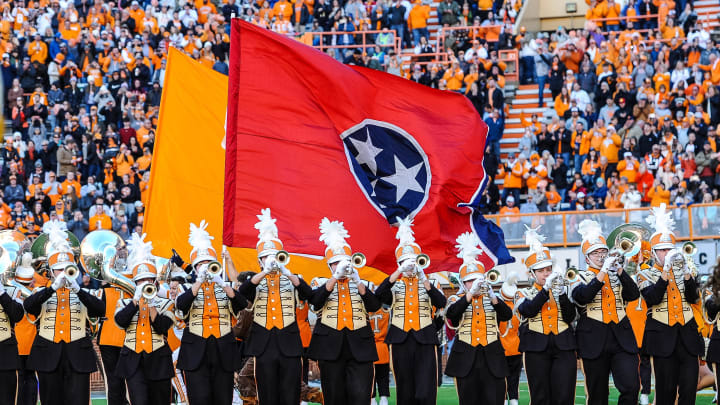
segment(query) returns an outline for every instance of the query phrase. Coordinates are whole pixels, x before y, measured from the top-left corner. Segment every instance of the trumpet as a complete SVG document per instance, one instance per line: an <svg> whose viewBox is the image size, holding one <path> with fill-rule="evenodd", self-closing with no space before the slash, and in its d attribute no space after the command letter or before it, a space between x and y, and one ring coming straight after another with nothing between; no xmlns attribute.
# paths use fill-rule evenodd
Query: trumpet
<svg viewBox="0 0 720 405"><path fill-rule="evenodd" d="M73 265L70 265L65 268L64 272L66 279L71 280L75 280L79 277L80 273L78 267Z"/></svg>
<svg viewBox="0 0 720 405"><path fill-rule="evenodd" d="M499 271L494 269L488 271L485 275L485 279L488 284L492 286L501 284L502 282L501 275Z"/></svg>
<svg viewBox="0 0 720 405"><path fill-rule="evenodd" d="M566 281L571 282L575 281L577 277L578 273L576 268L572 267L569 267L566 271L564 277Z"/></svg>
<svg viewBox="0 0 720 405"><path fill-rule="evenodd" d="M354 253L351 257L352 266L356 268L361 268L365 266L367 261L365 255L361 253L357 252L358 253ZM429 258L428 261L429 263Z"/></svg>
<svg viewBox="0 0 720 405"><path fill-rule="evenodd" d="M696 254L698 250L696 245L692 242L689 241L684 243L681 249L687 266L692 274L693 277L697 276L698 272L693 256Z"/></svg>
<svg viewBox="0 0 720 405"><path fill-rule="evenodd" d="M281 250L276 253L275 258L275 263L279 266L284 266L289 263L290 259L290 256L288 252L283 250Z"/></svg>
<svg viewBox="0 0 720 405"><path fill-rule="evenodd" d="M142 297L148 301L149 301L153 299L157 296L157 292L158 290L155 284L150 283L146 283L142 288Z"/></svg>
<svg viewBox="0 0 720 405"><path fill-rule="evenodd" d="M430 259L428 255L424 254L419 254L416 259L416 265L418 269L423 270L428 267L429 267L430 263Z"/></svg>

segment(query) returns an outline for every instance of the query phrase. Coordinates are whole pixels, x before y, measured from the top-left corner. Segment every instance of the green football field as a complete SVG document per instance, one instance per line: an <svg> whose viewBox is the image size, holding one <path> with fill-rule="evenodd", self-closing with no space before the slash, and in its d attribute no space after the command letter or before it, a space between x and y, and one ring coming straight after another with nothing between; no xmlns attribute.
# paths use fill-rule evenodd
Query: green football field
<svg viewBox="0 0 720 405"><path fill-rule="evenodd" d="M445 385L439 388L437 405L454 405L458 403L456 391L454 386L449 386ZM696 404L701 405L711 405L714 394L711 390L705 390L698 393ZM521 381L520 388L520 396L519 400L520 404L529 404L529 398L527 384ZM583 384L578 384L576 392L576 404L585 404L584 389ZM610 403L616 403L618 394L614 388L611 388L610 395ZM105 399L93 399L93 405L102 405L106 404ZM395 404L394 395L394 388L391 388L391 393L390 404Z"/></svg>

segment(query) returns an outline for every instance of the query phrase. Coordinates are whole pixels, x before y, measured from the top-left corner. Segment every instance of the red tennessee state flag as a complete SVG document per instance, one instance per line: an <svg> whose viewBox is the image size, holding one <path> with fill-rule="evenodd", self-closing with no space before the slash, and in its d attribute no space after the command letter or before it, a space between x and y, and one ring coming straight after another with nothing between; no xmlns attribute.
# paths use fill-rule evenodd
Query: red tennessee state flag
<svg viewBox="0 0 720 405"><path fill-rule="evenodd" d="M323 217L343 221L350 235L349 242L355 252L364 252L370 264L389 273L395 270L396 222L398 217L414 216L416 241L431 258L430 271L456 270L462 259L456 258L455 239L460 233L471 230L471 208L458 205L476 200L486 179L482 164L487 128L469 101L459 94L431 89L402 78L370 69L343 65L331 57L291 39L236 19L232 23L227 125L223 239L226 246L255 247L258 235L253 227L262 208L271 208L286 250L297 254L323 255L325 247L319 240L319 223Z"/></svg>

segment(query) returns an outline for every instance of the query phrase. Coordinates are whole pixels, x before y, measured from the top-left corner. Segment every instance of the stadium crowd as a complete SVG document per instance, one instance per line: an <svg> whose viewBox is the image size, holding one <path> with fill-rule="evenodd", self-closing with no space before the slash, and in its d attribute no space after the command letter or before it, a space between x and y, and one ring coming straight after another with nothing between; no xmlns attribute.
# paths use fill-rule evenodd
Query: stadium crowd
<svg viewBox="0 0 720 405"><path fill-rule="evenodd" d="M1 150L0 227L37 235L49 219L60 218L80 238L94 229L112 229L125 238L142 226L156 126L165 73L167 49L174 45L209 68L228 73L229 22L233 15L312 45L343 45L326 51L343 62L382 70L431 87L465 94L489 125L486 172L503 181L502 193L492 181L482 207L484 213L626 207L661 203L684 204L719 200L720 170L716 128L720 119L720 47L693 11L692 2L664 0L636 1L622 7L612 0L592 1L585 30L529 33L513 24L522 4L519 0L442 1L436 8L440 25L457 28L443 38L444 55L438 63L437 44L429 41L430 2L426 1L300 0L227 0L222 5L209 0L122 0L118 3L101 0L21 0L1 3L3 16L0 27L6 117L12 127ZM498 50L518 49L521 59L521 83L539 83L541 100L552 102L548 113L522 117L525 132L517 152L499 160L507 113L504 72L507 66L498 57ZM393 45L398 40L413 55L406 63ZM595 24L591 18L629 17ZM542 93L547 85L551 99Z"/></svg>

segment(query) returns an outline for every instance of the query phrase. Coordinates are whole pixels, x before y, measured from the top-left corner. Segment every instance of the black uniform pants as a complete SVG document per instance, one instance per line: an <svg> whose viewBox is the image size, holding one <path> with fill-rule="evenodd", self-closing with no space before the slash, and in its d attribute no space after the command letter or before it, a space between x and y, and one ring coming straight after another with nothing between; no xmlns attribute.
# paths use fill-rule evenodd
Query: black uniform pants
<svg viewBox="0 0 720 405"><path fill-rule="evenodd" d="M0 372L0 404L15 404L16 398L18 378L17 370L4 370Z"/></svg>
<svg viewBox="0 0 720 405"><path fill-rule="evenodd" d="M259 402L265 405L296 405L300 403L301 380L302 368L301 357L287 357L281 354L276 334L271 333L269 341L263 353L255 358L255 377Z"/></svg>
<svg viewBox="0 0 720 405"><path fill-rule="evenodd" d="M227 405L232 403L233 398L234 376L234 372L225 370L222 365L221 359L222 353L219 352L217 341L212 337L207 340L205 354L204 358L198 368L192 371L186 370L183 373L187 391L189 405Z"/></svg>
<svg viewBox="0 0 720 405"><path fill-rule="evenodd" d="M573 405L575 398L575 388L577 376L577 360L574 350L559 350L552 342L544 352L524 352L524 366L527 377L530 397L533 405Z"/></svg>
<svg viewBox="0 0 720 405"><path fill-rule="evenodd" d="M34 370L30 370L26 368L28 355L20 355L21 366L19 371L18 369L18 384L17 405L36 405L38 397L38 384L37 377Z"/></svg>
<svg viewBox="0 0 720 405"><path fill-rule="evenodd" d="M418 343L412 334L408 334L404 342L390 345L391 357L396 385L397 405L421 405L426 404L431 405L436 403L437 393L437 372L436 345L426 345Z"/></svg>
<svg viewBox="0 0 720 405"><path fill-rule="evenodd" d="M639 368L641 385L641 394L650 395L652 387L651 384L652 374L652 370L650 356L641 353L640 360L640 364Z"/></svg>
<svg viewBox="0 0 720 405"><path fill-rule="evenodd" d="M310 360L304 353L301 359L302 363L302 381L306 384L308 383L309 373Z"/></svg>
<svg viewBox="0 0 720 405"><path fill-rule="evenodd" d="M618 405L637 405L640 387L639 364L639 355L627 352L621 348L613 332L607 332L603 350L597 359L582 359L583 368L585 376L585 383L588 405L607 405L609 398L609 377L612 372L614 384L620 394L618 398Z"/></svg>
<svg viewBox="0 0 720 405"><path fill-rule="evenodd" d="M74 371L67 356L67 350L63 348L60 360L57 368L50 372L37 372L39 383L39 389L40 401L42 405L87 405L90 400L90 373L79 373Z"/></svg>
<svg viewBox="0 0 720 405"><path fill-rule="evenodd" d="M139 367L133 376L127 379L127 384L131 405L169 405L171 401L172 393L171 379L155 380L146 379L142 367Z"/></svg>
<svg viewBox="0 0 720 405"><path fill-rule="evenodd" d="M366 405L370 402L374 377L374 371L373 362L357 362L354 358L346 341L344 341L340 356L335 360L320 360L318 363L321 375L321 385L325 405Z"/></svg>
<svg viewBox="0 0 720 405"><path fill-rule="evenodd" d="M466 377L455 377L459 401L459 405L474 405L478 404L491 405L500 405L504 403L505 385L505 377L498 378L491 373L483 350L479 348L475 352L475 357L471 371Z"/></svg>
<svg viewBox="0 0 720 405"><path fill-rule="evenodd" d="M115 371L121 349L120 347L105 345L100 345L99 347L103 366L106 389L107 405L125 405L127 402L127 396L126 383L124 378L116 376Z"/></svg>
<svg viewBox="0 0 720 405"><path fill-rule="evenodd" d="M389 384L390 380L389 373L390 370L389 363L385 363L381 364L374 364L374 371L375 369L372 397L390 397Z"/></svg>
<svg viewBox="0 0 720 405"><path fill-rule="evenodd" d="M677 405L688 405L695 404L696 392L698 380L699 369L698 357L688 352L678 336L674 352L668 357L651 356L652 364L655 380L655 405L674 405L677 396Z"/></svg>
<svg viewBox="0 0 720 405"><path fill-rule="evenodd" d="M506 399L510 400L519 398L519 383L522 366L523 359L521 353L520 355L506 356L506 358L508 365L509 374L506 378Z"/></svg>

